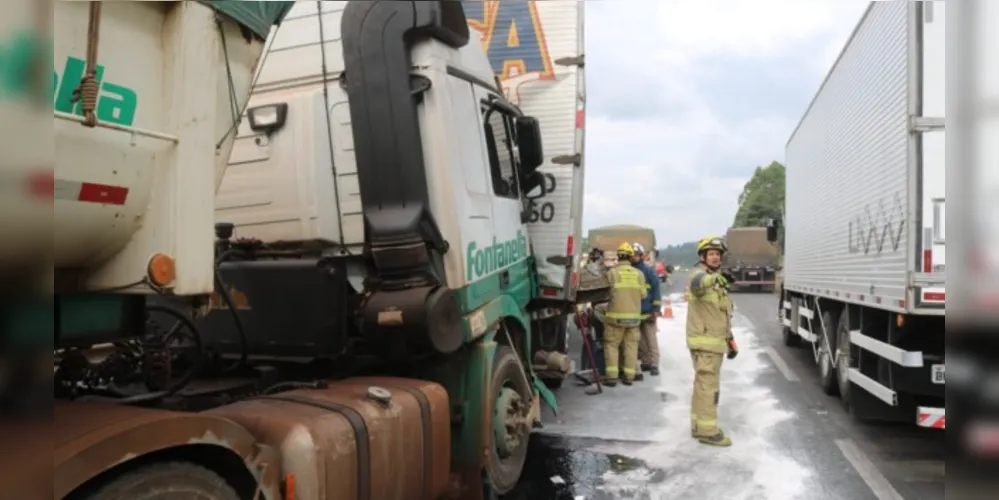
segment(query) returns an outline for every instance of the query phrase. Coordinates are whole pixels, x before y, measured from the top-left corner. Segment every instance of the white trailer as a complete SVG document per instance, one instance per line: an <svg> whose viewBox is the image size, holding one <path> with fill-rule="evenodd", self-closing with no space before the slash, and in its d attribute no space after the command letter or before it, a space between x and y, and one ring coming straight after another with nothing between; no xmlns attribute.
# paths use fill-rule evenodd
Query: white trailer
<svg viewBox="0 0 999 500"><path fill-rule="evenodd" d="M784 228L786 238L785 273L779 313L786 343L792 345L803 339L813 346L825 393L840 395L845 406L859 418L914 420L923 427L944 428L945 251L944 70L944 4L940 2L872 2L786 145L787 185Z"/></svg>

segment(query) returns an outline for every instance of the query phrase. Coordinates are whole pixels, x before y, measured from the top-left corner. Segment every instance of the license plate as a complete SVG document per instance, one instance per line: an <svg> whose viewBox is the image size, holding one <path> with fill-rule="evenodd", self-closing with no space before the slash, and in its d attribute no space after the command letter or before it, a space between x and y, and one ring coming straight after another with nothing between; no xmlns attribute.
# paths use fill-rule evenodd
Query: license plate
<svg viewBox="0 0 999 500"><path fill-rule="evenodd" d="M757 276L759 272L751 271L747 273L749 274L747 275L753 276Z"/></svg>
<svg viewBox="0 0 999 500"><path fill-rule="evenodd" d="M945 384L945 365L938 364L931 366L931 379L934 384Z"/></svg>

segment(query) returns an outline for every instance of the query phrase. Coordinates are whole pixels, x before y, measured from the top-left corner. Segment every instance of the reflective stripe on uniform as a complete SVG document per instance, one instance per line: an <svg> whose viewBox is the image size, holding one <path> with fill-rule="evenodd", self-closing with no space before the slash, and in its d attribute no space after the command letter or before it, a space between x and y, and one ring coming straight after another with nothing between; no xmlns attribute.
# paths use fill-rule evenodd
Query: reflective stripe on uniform
<svg viewBox="0 0 999 500"><path fill-rule="evenodd" d="M721 337L703 336L687 336L688 347L697 349L700 348L725 347L726 343L725 339Z"/></svg>
<svg viewBox="0 0 999 500"><path fill-rule="evenodd" d="M695 417L695 422L700 431L700 429L710 430L717 427L718 423L717 419L703 419Z"/></svg>
<svg viewBox="0 0 999 500"><path fill-rule="evenodd" d="M607 376L611 378L616 378L618 374L618 367L616 366L612 366L608 365L605 369L606 373Z"/></svg>
<svg viewBox="0 0 999 500"><path fill-rule="evenodd" d="M606 313L606 317L616 319L642 319L641 313L627 313L611 312Z"/></svg>
<svg viewBox="0 0 999 500"><path fill-rule="evenodd" d="M631 368L622 368L621 372L625 375L631 375L631 376L635 375L636 371L635 369Z"/></svg>
<svg viewBox="0 0 999 500"><path fill-rule="evenodd" d="M613 284L613 288L620 289L643 289L640 278L641 274L633 268L627 267L622 267L619 271L620 280Z"/></svg>

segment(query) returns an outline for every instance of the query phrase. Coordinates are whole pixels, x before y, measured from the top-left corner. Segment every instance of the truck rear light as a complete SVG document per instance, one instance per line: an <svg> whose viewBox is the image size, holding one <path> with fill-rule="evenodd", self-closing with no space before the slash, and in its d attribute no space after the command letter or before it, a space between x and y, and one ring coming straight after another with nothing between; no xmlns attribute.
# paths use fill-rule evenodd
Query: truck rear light
<svg viewBox="0 0 999 500"><path fill-rule="evenodd" d="M566 256L572 256L574 252L574 237L570 235L570 236L567 237L566 248Z"/></svg>
<svg viewBox="0 0 999 500"><path fill-rule="evenodd" d="M927 249L923 251L923 272L928 273L932 272L932 266L933 258L932 249Z"/></svg>
<svg viewBox="0 0 999 500"><path fill-rule="evenodd" d="M548 297L553 297L558 296L558 289L552 288L542 288L541 291L541 295Z"/></svg>
<svg viewBox="0 0 999 500"><path fill-rule="evenodd" d="M296 487L295 485L296 479L294 474L289 474L285 477L284 486L284 491L283 500L296 500Z"/></svg>

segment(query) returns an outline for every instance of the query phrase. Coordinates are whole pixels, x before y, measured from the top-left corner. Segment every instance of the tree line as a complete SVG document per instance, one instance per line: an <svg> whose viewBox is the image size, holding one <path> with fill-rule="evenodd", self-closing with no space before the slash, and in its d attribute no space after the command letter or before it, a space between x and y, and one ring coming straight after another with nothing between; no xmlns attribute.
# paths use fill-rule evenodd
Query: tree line
<svg viewBox="0 0 999 500"><path fill-rule="evenodd" d="M753 175L746 183L738 199L738 206L731 227L764 227L770 218L783 218L783 210L785 199L785 166L777 161L772 161L769 165L757 167ZM661 258L674 266L690 267L696 264L696 241L692 241L657 249ZM723 235L729 228L718 228L717 234ZM780 245L783 247L783 237Z"/></svg>

